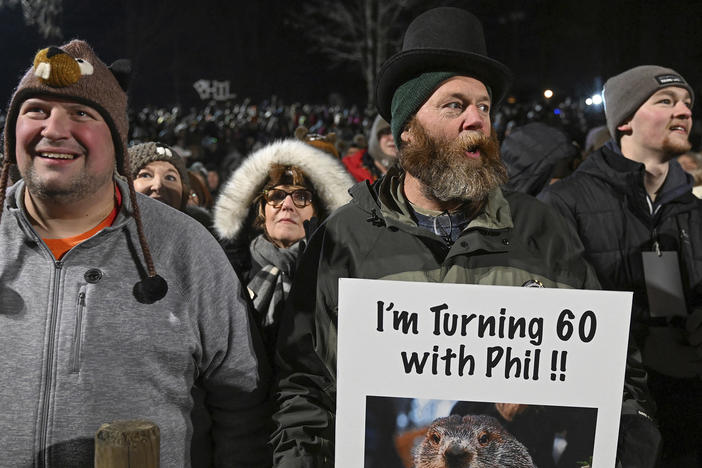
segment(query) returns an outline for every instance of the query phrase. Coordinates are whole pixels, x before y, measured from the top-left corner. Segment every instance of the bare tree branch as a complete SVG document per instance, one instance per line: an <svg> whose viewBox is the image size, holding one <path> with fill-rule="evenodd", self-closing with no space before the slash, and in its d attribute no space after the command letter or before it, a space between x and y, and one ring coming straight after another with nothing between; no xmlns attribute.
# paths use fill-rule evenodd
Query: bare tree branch
<svg viewBox="0 0 702 468"><path fill-rule="evenodd" d="M62 39L62 32L59 24L63 13L63 0L0 0L0 9L6 6L12 7L21 6L25 24L37 27L40 34L45 38L51 38Z"/></svg>
<svg viewBox="0 0 702 468"><path fill-rule="evenodd" d="M397 50L404 25L400 25L398 20L403 12L420 3L419 0L309 0L292 19L296 25L310 41L314 50L327 56L331 63L355 63L366 84L368 108L374 107L374 91L377 74L382 64L393 51Z"/></svg>

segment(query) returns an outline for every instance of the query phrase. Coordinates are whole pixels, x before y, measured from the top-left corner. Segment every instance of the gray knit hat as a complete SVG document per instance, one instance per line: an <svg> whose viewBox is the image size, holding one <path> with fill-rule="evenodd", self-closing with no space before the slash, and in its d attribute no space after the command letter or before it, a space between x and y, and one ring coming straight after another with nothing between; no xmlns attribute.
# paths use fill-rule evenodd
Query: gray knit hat
<svg viewBox="0 0 702 468"><path fill-rule="evenodd" d="M154 161L165 161L173 165L179 174L183 188L183 197L181 209L185 206L189 192L188 175L184 160L176 151L167 145L156 142L147 142L132 146L128 148L129 159L131 171L130 175L134 179L142 168Z"/></svg>
<svg viewBox="0 0 702 468"><path fill-rule="evenodd" d="M607 80L604 86L603 95L607 127L612 137L616 139L618 127L636 112L641 105L653 94L660 89L673 86L684 88L688 91L694 105L694 91L684 78L673 69L652 65L641 65L628 70Z"/></svg>

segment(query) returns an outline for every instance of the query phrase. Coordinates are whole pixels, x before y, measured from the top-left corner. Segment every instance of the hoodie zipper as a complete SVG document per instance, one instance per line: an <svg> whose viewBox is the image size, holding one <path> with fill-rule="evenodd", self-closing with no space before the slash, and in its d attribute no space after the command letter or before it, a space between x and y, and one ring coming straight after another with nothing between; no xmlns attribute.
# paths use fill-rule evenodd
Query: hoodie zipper
<svg viewBox="0 0 702 468"><path fill-rule="evenodd" d="M86 303L86 295L85 288L82 288L78 295L78 300L76 314L76 319L74 332L72 360L70 368L72 373L78 373L80 369L80 359L82 343L82 329L83 319Z"/></svg>
<svg viewBox="0 0 702 468"><path fill-rule="evenodd" d="M41 404L39 419L40 441L39 453L44 455L39 461L40 465L48 466L48 453L45 452L48 445L49 430L48 419L51 398L52 378L53 364L55 349L57 317L59 306L58 299L59 295L61 271L63 266L62 261L54 261L55 273L52 288L52 306L50 312L47 351L47 357L44 368L44 373L45 377L42 383L42 392L43 396Z"/></svg>

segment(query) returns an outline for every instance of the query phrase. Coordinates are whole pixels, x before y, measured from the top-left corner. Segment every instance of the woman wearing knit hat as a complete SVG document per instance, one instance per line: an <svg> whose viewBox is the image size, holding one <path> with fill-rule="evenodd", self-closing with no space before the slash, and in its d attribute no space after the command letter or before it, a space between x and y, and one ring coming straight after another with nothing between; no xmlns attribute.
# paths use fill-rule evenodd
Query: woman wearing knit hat
<svg viewBox="0 0 702 468"><path fill-rule="evenodd" d="M222 188L214 209L214 227L243 283L247 286L257 314L257 321L261 325L268 350L272 356L279 316L290 286L299 254L304 248L301 241L305 236L304 222L315 218L320 220L350 199L347 193L354 181L340 162L330 155L298 140L290 139L271 144L251 154L232 175Z"/></svg>
<svg viewBox="0 0 702 468"><path fill-rule="evenodd" d="M128 149L131 168L131 175L134 181L134 186L136 191L165 203L180 211L184 210L188 200L189 191L188 178L184 162L177 152L168 146L157 142L148 142L133 146Z"/></svg>

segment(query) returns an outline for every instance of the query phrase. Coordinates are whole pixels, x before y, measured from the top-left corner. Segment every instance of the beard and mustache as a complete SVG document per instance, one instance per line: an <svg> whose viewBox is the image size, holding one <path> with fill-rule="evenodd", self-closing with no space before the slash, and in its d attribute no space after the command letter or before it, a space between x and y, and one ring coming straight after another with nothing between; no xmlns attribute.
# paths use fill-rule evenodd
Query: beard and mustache
<svg viewBox="0 0 702 468"><path fill-rule="evenodd" d="M111 182L113 175L111 172L100 175L81 173L70 178L55 182L47 182L41 175L32 164L21 171L27 188L32 195L42 200L64 203L74 203L85 199L93 195Z"/></svg>
<svg viewBox="0 0 702 468"><path fill-rule="evenodd" d="M400 149L399 162L403 169L421 182L424 196L441 202L460 201L483 201L492 190L508 181L507 171L499 156L499 145L494 130L490 137L479 132L464 132L454 140L432 138L414 116L407 126L413 140L405 142ZM480 153L479 158L472 158L466 155L467 151Z"/></svg>
<svg viewBox="0 0 702 468"><path fill-rule="evenodd" d="M673 140L669 136L664 139L662 146L663 152L667 155L666 161L668 161L686 153L691 150L691 143L687 140L683 142Z"/></svg>

